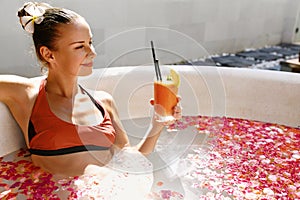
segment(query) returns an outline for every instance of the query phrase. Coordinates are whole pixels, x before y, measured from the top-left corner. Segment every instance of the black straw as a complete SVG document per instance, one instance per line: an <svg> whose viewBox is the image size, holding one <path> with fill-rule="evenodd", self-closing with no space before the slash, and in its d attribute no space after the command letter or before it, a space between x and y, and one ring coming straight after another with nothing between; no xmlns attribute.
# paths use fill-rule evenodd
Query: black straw
<svg viewBox="0 0 300 200"><path fill-rule="evenodd" d="M152 54L153 56L154 63L156 75L156 77L158 81L162 81L161 72L159 67L158 60L156 59L154 47L153 41L151 41Z"/></svg>

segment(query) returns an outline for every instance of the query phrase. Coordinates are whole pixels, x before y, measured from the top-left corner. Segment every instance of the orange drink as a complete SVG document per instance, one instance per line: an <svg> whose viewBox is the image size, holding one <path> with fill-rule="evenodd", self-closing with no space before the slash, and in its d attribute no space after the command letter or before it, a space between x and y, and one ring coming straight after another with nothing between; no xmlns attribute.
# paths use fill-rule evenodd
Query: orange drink
<svg viewBox="0 0 300 200"><path fill-rule="evenodd" d="M156 114L160 117L159 121L167 121L172 120L174 119L173 114L173 109L176 105L178 102L177 96L179 83L179 77L178 73L171 69L170 74L170 75L163 77L162 81L154 81L154 107Z"/></svg>

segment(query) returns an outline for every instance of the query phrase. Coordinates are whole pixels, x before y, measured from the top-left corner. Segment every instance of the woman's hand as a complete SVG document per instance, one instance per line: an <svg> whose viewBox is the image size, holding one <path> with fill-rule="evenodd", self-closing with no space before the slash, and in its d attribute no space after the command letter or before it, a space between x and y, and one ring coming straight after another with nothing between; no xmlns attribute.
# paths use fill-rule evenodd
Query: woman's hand
<svg viewBox="0 0 300 200"><path fill-rule="evenodd" d="M177 105L173 108L173 116L176 120L180 120L182 117L182 107L180 103L181 99L181 97L179 96L177 96L177 103L178 101Z"/></svg>
<svg viewBox="0 0 300 200"><path fill-rule="evenodd" d="M142 153L145 155L146 155L150 154L153 150L162 131L165 126L168 126L174 123L182 117L182 108L180 105L181 98L178 95L177 98L178 102L177 104L173 109L173 119L166 122L163 122L159 121L159 116L154 112L150 126L146 134L146 135L145 139L140 142L137 146L137 149ZM154 105L154 101L152 98L150 101L151 106L152 105Z"/></svg>
<svg viewBox="0 0 300 200"><path fill-rule="evenodd" d="M174 118L168 121L162 122L159 121L159 116L155 112L155 110L153 115L152 122L153 126L168 126L173 124L177 121L175 120L180 120L182 117L182 108L180 103L181 99L181 97L179 96L177 96L177 100L178 104L173 107L173 115L172 115ZM151 99L150 102L151 105L154 105L154 99Z"/></svg>

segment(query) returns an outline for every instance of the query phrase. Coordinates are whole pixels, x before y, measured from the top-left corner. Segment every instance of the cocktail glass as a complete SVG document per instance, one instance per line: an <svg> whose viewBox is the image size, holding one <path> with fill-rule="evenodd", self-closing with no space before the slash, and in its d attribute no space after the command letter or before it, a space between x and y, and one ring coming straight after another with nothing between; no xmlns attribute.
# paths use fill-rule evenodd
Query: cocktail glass
<svg viewBox="0 0 300 200"><path fill-rule="evenodd" d="M168 67L163 67L162 70L162 80L155 80L154 83L154 108L155 112L158 117L158 121L162 122L166 122L175 120L173 116L173 110L176 105L177 105L178 101L177 94L178 94L179 80L179 76L177 72L173 69Z"/></svg>

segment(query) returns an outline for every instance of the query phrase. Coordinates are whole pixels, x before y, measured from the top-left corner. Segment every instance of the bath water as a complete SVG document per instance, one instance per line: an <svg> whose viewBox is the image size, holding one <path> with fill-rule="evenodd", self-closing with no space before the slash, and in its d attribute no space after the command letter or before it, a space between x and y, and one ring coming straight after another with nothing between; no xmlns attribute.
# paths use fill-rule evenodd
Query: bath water
<svg viewBox="0 0 300 200"><path fill-rule="evenodd" d="M152 184L153 190L144 199L300 199L300 129L272 123L267 123L253 120L224 117L192 116L185 116L174 125L179 131L175 133L163 133L154 153L160 156L163 164L154 164L154 180L144 180L144 184ZM57 178L35 166L31 162L29 152L25 149L21 149L6 156L0 158L1 171L0 176L0 199L79 199L95 189L101 187L101 183L92 178L88 179L88 187L73 187L85 180L81 177L73 177L57 180ZM174 185L174 181L179 183L180 188Z"/></svg>

